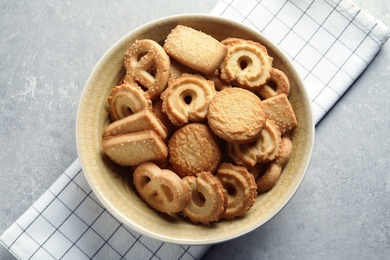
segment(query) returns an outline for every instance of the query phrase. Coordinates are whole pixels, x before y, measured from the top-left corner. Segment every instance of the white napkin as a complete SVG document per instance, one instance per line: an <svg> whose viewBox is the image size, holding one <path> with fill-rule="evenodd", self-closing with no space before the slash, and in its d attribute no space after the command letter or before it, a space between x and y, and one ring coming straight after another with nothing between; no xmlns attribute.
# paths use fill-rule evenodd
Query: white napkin
<svg viewBox="0 0 390 260"><path fill-rule="evenodd" d="M351 85L367 66L389 37L388 28L347 0L338 1L324 0L221 0L210 13L214 15L218 15L241 22L263 33L281 47L294 63L304 81L311 100L316 124ZM0 242L18 259L191 259L200 259L210 246L185 246L166 243L141 235L126 227L115 219L99 202L84 178L79 161L77 159L47 191L12 225L0 236Z"/></svg>

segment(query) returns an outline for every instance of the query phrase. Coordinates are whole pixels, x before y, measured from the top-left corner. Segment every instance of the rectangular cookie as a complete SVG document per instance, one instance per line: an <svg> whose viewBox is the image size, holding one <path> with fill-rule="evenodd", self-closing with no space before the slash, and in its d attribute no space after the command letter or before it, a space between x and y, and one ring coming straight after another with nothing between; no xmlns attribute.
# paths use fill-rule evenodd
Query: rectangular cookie
<svg viewBox="0 0 390 260"><path fill-rule="evenodd" d="M145 130L137 132L105 137L102 142L102 147L109 158L116 163L123 166L134 166L147 161L158 162L163 161L168 155L168 148L162 139L152 130Z"/></svg>
<svg viewBox="0 0 390 260"><path fill-rule="evenodd" d="M162 139L166 138L168 134L166 128L156 116L153 112L147 109L141 111L133 114L121 119L115 121L108 125L104 129L104 137L116 135L121 134L136 132L146 130L152 130L158 134Z"/></svg>
<svg viewBox="0 0 390 260"><path fill-rule="evenodd" d="M211 36L207 34L189 27L179 25L170 32L165 41L163 48L172 58L189 67L207 75L214 73L224 58L227 52L227 47Z"/></svg>
<svg viewBox="0 0 390 260"><path fill-rule="evenodd" d="M267 117L267 119L272 120L277 124L281 133L283 134L293 129L297 126L297 120L295 114L291 105L286 95L284 94L280 94L273 97L263 100L262 103L264 111Z"/></svg>

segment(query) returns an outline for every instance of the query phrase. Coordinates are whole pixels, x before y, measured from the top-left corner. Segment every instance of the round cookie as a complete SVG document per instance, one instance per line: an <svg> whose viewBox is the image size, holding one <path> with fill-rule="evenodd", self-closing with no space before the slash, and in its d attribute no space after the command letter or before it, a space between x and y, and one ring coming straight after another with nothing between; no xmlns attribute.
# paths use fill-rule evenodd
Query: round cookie
<svg viewBox="0 0 390 260"><path fill-rule="evenodd" d="M173 134L168 143L169 153L169 161L177 174L182 177L189 176L194 176L200 172L206 171L214 173L220 164L222 158L219 141L210 129L206 125L199 123L189 123L179 129Z"/></svg>
<svg viewBox="0 0 390 260"><path fill-rule="evenodd" d="M210 127L215 134L226 141L234 143L248 143L256 139L259 135L264 126L266 119L262 106L261 100L253 93L244 89L235 87L225 89L217 93L210 103L207 118Z"/></svg>

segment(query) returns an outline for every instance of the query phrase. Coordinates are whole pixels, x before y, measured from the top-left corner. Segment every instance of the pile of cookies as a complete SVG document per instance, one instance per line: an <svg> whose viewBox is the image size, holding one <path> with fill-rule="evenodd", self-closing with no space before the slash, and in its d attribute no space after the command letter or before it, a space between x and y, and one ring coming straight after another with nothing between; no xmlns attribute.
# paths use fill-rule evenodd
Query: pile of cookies
<svg viewBox="0 0 390 260"><path fill-rule="evenodd" d="M134 185L141 198L154 209L169 214L181 214L195 223L209 224L222 219L232 219L245 216L254 203L258 194L269 191L278 180L283 168L290 158L293 146L288 134L297 127L297 120L288 98L290 90L289 80L283 71L273 67L273 58L269 56L266 48L258 42L234 37L219 41L209 35L186 26L179 25L170 32L162 46L153 40L147 39L138 40L131 45L124 57L125 77L112 91L108 103L112 122L105 126L102 147L109 158L117 164L131 167Z"/></svg>

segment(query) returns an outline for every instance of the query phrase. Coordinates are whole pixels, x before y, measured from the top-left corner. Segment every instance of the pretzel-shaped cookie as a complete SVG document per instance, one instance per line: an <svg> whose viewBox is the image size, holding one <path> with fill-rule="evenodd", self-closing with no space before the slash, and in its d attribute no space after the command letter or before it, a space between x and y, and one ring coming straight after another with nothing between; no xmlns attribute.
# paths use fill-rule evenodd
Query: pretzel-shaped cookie
<svg viewBox="0 0 390 260"><path fill-rule="evenodd" d="M289 137L283 135L282 139L281 148L279 153L275 160L270 163L266 170L264 174L258 178L256 182L257 186L257 192L260 194L269 191L276 183L280 176L282 170L284 166L289 160L291 156L292 150L292 142Z"/></svg>
<svg viewBox="0 0 390 260"><path fill-rule="evenodd" d="M263 163L268 162L274 160L278 153L279 153L281 141L281 135L276 124L273 121L267 120L264 127L261 132L259 137L255 141L251 143L241 144L228 143L228 150L229 154L236 163L244 166L251 167L259 163Z"/></svg>
<svg viewBox="0 0 390 260"><path fill-rule="evenodd" d="M126 71L126 75L123 82L136 83L147 89L147 92L152 100L156 100L160 94L165 89L169 76L170 61L169 57L161 46L155 41L148 39L142 39L144 40L139 40L132 44L132 45L125 54L124 60L124 64Z"/></svg>
<svg viewBox="0 0 390 260"><path fill-rule="evenodd" d="M187 185L190 191L190 201L186 208L183 211L183 215L191 219L195 224L200 222L207 225L214 221L219 220L223 215L226 209L228 200L227 197L227 193L220 182L209 172L202 172L197 174L197 176L187 176L182 179Z"/></svg>
<svg viewBox="0 0 390 260"><path fill-rule="evenodd" d="M161 94L161 99L163 100L162 111L166 113L173 124L180 126L190 121L201 121L206 117L211 99L215 96L216 92L213 81L208 81L200 75L188 74L184 73L181 77L171 80L169 80L167 89Z"/></svg>
<svg viewBox="0 0 390 260"><path fill-rule="evenodd" d="M135 83L124 83L112 89L112 94L108 98L108 102L110 106L110 111L112 120L115 121L121 119L145 109L152 110L152 103L148 95Z"/></svg>
<svg viewBox="0 0 390 260"><path fill-rule="evenodd" d="M133 179L136 189L144 201L149 205L160 212L169 213L176 213L184 209L188 203L190 194L187 185L172 171L165 169L160 169L155 163L147 162L139 165L135 170L133 174Z"/></svg>
<svg viewBox="0 0 390 260"><path fill-rule="evenodd" d="M284 94L288 96L290 91L290 83L288 78L284 72L278 69L274 68L272 68L270 72L271 77L270 78L267 83L260 87L257 91L257 92L260 96L263 99L267 99L275 96L280 94Z"/></svg>
<svg viewBox="0 0 390 260"><path fill-rule="evenodd" d="M245 167L239 166L234 165L230 163L222 163L218 169L215 176L221 183L227 192L228 196L228 205L226 210L223 216L226 219L233 219L239 216L244 216L248 210L252 207L256 199L257 193L257 186L254 177Z"/></svg>

